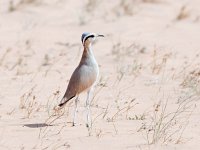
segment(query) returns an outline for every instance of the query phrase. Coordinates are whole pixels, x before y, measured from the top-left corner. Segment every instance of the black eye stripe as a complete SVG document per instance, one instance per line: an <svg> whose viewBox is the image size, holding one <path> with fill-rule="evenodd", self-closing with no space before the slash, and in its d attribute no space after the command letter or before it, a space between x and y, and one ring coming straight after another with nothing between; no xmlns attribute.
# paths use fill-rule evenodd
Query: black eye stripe
<svg viewBox="0 0 200 150"><path fill-rule="evenodd" d="M84 42L89 38L94 38L96 36L92 35L88 35L90 36L87 36L83 42Z"/></svg>

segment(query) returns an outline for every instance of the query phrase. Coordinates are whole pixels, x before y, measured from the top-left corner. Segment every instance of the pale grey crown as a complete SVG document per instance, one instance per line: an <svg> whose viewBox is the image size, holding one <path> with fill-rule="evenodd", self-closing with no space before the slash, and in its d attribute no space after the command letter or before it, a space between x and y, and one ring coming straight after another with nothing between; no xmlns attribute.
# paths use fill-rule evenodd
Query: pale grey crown
<svg viewBox="0 0 200 150"><path fill-rule="evenodd" d="M102 35L94 33L84 32L81 37L82 44L84 44L85 41L90 38L94 38L94 41L96 37L105 37Z"/></svg>

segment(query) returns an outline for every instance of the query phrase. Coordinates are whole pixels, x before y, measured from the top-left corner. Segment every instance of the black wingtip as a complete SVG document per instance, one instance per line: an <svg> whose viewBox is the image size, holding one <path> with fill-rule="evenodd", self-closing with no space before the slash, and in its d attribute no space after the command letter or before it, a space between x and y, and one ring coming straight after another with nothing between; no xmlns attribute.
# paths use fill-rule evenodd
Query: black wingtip
<svg viewBox="0 0 200 150"><path fill-rule="evenodd" d="M71 98L67 100L62 103L61 103L57 106L62 107L64 105L70 100L74 97L76 96L72 96Z"/></svg>
<svg viewBox="0 0 200 150"><path fill-rule="evenodd" d="M66 101L62 103L61 103L57 106L62 107L67 103L67 102Z"/></svg>
<svg viewBox="0 0 200 150"><path fill-rule="evenodd" d="M61 103L57 106L61 107L65 104L63 103Z"/></svg>

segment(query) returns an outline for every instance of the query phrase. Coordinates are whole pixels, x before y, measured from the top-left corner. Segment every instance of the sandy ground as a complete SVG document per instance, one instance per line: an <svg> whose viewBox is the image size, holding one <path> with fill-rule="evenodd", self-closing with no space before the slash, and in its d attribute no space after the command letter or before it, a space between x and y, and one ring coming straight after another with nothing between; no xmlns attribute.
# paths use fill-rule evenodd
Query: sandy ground
<svg viewBox="0 0 200 150"><path fill-rule="evenodd" d="M112 0L108 1L102 0L0 0L0 119L0 149L54 149L70 149L74 150L85 149L91 150L96 149L113 149L117 150L128 149L132 150L161 149L166 150L179 149L183 150L194 149L199 149L200 143L200 59L200 0L194 0ZM59 102L65 91L72 72L79 62L82 52L80 36L84 31L104 34L105 38L99 39L93 46L94 53L100 67L100 74L99 81L95 89L91 105L93 122L90 133L85 126L85 103L86 93L81 94L78 115L78 126L71 127L74 100L70 102L62 112L55 112L54 108Z"/></svg>

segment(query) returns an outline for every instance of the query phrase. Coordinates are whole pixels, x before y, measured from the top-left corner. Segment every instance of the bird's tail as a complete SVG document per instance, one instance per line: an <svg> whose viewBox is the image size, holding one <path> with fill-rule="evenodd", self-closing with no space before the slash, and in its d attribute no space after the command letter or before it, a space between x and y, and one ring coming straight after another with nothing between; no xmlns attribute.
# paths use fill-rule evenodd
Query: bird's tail
<svg viewBox="0 0 200 150"><path fill-rule="evenodd" d="M75 96L70 97L72 98L68 98L64 96L61 101L59 105L57 106L62 107L68 102L68 101L75 97Z"/></svg>

